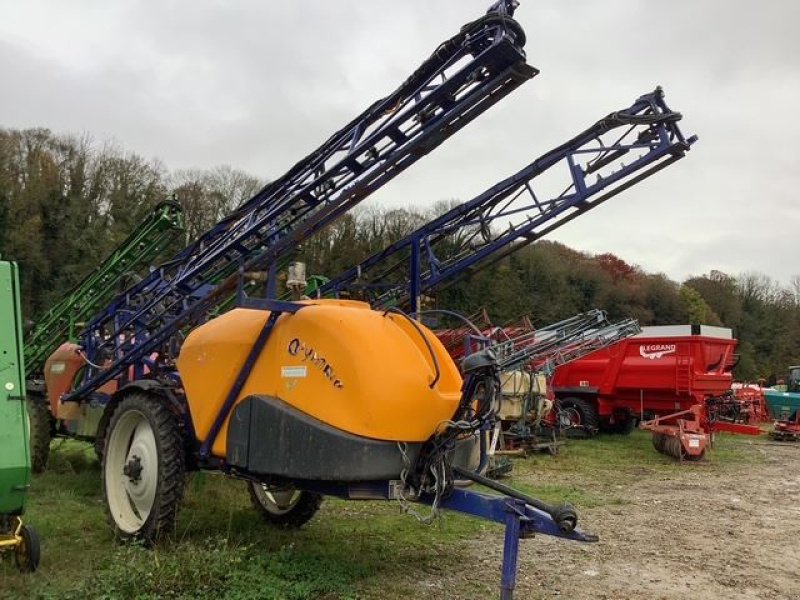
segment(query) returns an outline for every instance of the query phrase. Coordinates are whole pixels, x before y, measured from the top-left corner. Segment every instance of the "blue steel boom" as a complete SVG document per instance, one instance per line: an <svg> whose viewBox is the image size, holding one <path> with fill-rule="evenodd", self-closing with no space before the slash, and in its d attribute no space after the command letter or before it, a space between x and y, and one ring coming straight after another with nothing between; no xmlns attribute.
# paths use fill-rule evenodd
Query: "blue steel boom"
<svg viewBox="0 0 800 600"><path fill-rule="evenodd" d="M420 311L420 299L423 294L484 267L534 241L683 157L698 137L685 137L677 125L682 115L667 108L662 89L643 95L630 107L610 114L574 138L543 155L518 172L493 186L468 202L456 206L404 238L317 288L317 297L355 292L364 294L374 306L409 305L413 311ZM533 184L555 173L562 176L557 193L547 196L547 191L536 193ZM628 164L616 165L622 157L632 158Z"/></svg>
<svg viewBox="0 0 800 600"><path fill-rule="evenodd" d="M539 71L525 63L523 29L511 17L515 4L506 0L493 6L485 16L463 27L457 35L443 43L395 92L378 101L287 172L173 258L117 298L93 318L79 337L88 364L82 382L61 401L79 401L87 398L102 385L115 379L121 384L165 371L170 374L181 331L204 320L207 314L229 297L236 284L237 271L263 269L277 262L296 245L344 213L421 158Z"/></svg>

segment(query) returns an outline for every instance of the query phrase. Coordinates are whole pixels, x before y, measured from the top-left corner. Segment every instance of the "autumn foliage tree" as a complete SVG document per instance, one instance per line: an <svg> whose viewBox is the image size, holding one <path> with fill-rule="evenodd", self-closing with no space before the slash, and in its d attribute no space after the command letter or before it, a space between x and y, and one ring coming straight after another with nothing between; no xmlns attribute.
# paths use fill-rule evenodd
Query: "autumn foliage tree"
<svg viewBox="0 0 800 600"><path fill-rule="evenodd" d="M146 159L110 144L95 143L89 136L60 136L44 129L16 130L0 129L0 254L21 263L24 314L34 319L59 299L119 244L156 204L172 194L184 207L188 240L198 236L262 188L263 181L228 166L170 172L160 162ZM611 319L634 317L643 325L698 323L731 327L739 341L740 360L736 373L741 379L776 378L784 375L789 364L800 364L800 274L785 287L758 272L732 276L715 270L677 283L660 273L650 274L612 254L590 255L547 240L525 247L468 278L437 290L434 300L439 306L472 315L485 306L495 322L504 323L526 314L538 326L594 308L606 309ZM356 208L301 245L297 255L307 262L309 272L334 276L410 233L458 202L450 199L428 208ZM469 231L453 232L437 249L446 254L465 251ZM390 277L400 277L406 268L401 257Z"/></svg>
<svg viewBox="0 0 800 600"><path fill-rule="evenodd" d="M255 178L228 167L169 174L161 163L122 150L116 145L95 143L89 136L58 136L45 129L16 130L0 129L0 254L20 262L24 313L32 318L42 313L65 294L131 233L156 204L174 193L183 204L189 235L193 238L230 211L238 203L250 197L263 184Z"/></svg>

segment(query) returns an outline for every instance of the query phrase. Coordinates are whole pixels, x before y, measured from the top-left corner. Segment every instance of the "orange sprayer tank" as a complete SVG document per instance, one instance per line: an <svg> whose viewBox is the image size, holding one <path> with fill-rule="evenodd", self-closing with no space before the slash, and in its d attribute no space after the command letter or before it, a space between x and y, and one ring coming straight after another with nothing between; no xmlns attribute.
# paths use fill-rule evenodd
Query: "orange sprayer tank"
<svg viewBox="0 0 800 600"><path fill-rule="evenodd" d="M428 439L442 422L452 417L458 405L462 381L457 368L438 339L425 326L412 324L402 315L371 310L367 304L353 301L314 300L297 312L280 316L238 399L237 405L249 396L264 395L276 398L304 414L345 433L381 441L420 443ZM194 330L183 344L178 362L196 434L200 441L205 439L269 313L261 310L235 309ZM213 445L212 454L225 457L228 426L226 421ZM433 353L441 374L437 383L431 388L435 372Z"/></svg>

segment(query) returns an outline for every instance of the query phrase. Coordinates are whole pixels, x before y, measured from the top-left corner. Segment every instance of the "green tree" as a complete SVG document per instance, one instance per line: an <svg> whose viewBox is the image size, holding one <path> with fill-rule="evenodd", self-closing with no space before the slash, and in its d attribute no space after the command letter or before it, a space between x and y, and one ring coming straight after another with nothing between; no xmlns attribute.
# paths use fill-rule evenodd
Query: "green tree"
<svg viewBox="0 0 800 600"><path fill-rule="evenodd" d="M721 321L708 304L700 293L692 287L684 284L680 289L680 296L685 304L687 315L691 324L702 325L702 324L711 325L722 325Z"/></svg>

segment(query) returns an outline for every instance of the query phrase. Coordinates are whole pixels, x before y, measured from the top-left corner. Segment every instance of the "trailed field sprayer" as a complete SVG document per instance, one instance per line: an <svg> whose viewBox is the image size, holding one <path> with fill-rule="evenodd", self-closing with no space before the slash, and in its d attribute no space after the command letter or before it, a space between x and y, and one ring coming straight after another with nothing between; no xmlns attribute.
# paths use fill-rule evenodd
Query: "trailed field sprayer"
<svg viewBox="0 0 800 600"><path fill-rule="evenodd" d="M12 262L0 261L0 556L6 551L13 552L18 568L24 572L35 571L39 563L40 551L38 535L32 527L23 523L22 516L30 480L29 428L24 391L25 375L22 336L22 322L17 265Z"/></svg>
<svg viewBox="0 0 800 600"><path fill-rule="evenodd" d="M552 389L552 375L558 368L602 348L608 347L641 331L637 321L628 319L613 323L609 322L604 311L596 309L556 323L521 334L499 343L497 350L501 352L503 405L502 420L512 421L505 434L507 445L514 446L525 445L529 440L535 443L537 430L552 438L557 431L567 430L584 432L582 422L572 407L562 405L557 402Z"/></svg>
<svg viewBox="0 0 800 600"><path fill-rule="evenodd" d="M572 407L556 405L551 383L553 373L561 366L641 332L638 322L629 318L612 324L603 310L595 309L535 329L527 316L518 320L518 324L501 327L491 325L480 329L470 320L463 320L460 327L435 332L454 360L458 360L488 346L494 347L499 359L502 399L498 426L503 435L502 440L495 436L492 446L500 441L504 441L505 449L522 452L527 449L547 450L554 454L557 449L557 438L562 431L585 433L579 414ZM423 317L443 311L422 311Z"/></svg>
<svg viewBox="0 0 800 600"><path fill-rule="evenodd" d="M512 19L515 1L497 2L484 17L470 23L442 45L400 88L370 108L186 249L119 296L92 318L76 344L63 344L46 362L47 391L55 409L70 408L79 422L90 404L105 407L95 432L104 447L102 471L108 514L118 537L153 540L172 531L187 470L219 470L247 481L254 503L268 522L299 527L314 515L324 494L351 499L391 499L413 512L412 503L459 511L505 524L503 597L513 595L519 539L538 532L585 542L596 539L578 531L575 511L569 506L551 506L479 475L486 454L479 433L490 429L497 407L497 362L491 351L476 354L463 365L464 379L432 332L399 311L374 311L366 304L331 299L292 303L273 300L277 266L302 241L397 175L536 73L525 61L523 29ZM248 298L243 291L244 274L268 269L267 298ZM502 494L488 495L455 487L455 480L474 479ZM209 315L236 290L238 307L210 320Z"/></svg>

